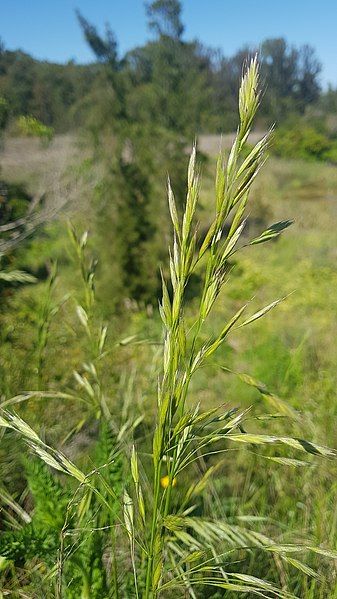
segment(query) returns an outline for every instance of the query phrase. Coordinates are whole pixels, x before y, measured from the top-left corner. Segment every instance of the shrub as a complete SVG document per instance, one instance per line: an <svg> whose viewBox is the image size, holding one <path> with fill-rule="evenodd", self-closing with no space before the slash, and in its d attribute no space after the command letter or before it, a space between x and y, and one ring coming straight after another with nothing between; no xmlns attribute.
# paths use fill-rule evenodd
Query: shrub
<svg viewBox="0 0 337 599"><path fill-rule="evenodd" d="M17 126L19 131L21 135L29 137L37 137L41 139L44 143L50 143L54 135L54 131L52 127L49 127L45 125L33 116L20 116L17 121Z"/></svg>
<svg viewBox="0 0 337 599"><path fill-rule="evenodd" d="M325 134L317 130L313 127L300 123L302 124L291 127L283 127L277 130L272 148L273 153L278 156L286 158L297 158L307 160L315 160L322 161L326 160L335 163L337 159L337 145L336 141L332 140Z"/></svg>
<svg viewBox="0 0 337 599"><path fill-rule="evenodd" d="M328 162L332 164L337 164L337 141L335 140L331 142L331 146L324 154L324 159Z"/></svg>

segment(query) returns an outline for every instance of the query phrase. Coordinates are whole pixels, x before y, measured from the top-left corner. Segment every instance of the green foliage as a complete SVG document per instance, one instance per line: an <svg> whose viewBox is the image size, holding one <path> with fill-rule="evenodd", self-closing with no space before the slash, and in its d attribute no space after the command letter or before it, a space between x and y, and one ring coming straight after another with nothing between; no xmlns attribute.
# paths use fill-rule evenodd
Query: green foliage
<svg viewBox="0 0 337 599"><path fill-rule="evenodd" d="M33 198L27 191L22 184L5 182L7 181L0 180L0 217L1 227L22 218L26 213L30 206L30 204ZM3 229L2 233L5 233Z"/></svg>
<svg viewBox="0 0 337 599"><path fill-rule="evenodd" d="M59 131L66 131L80 125L77 115L79 104L83 105L83 99L96 83L97 67L76 65L71 61L65 65L58 65L46 62L41 62L20 51L3 50L0 54L0 95L4 97L10 107L11 116L15 117L32 115L40 121Z"/></svg>
<svg viewBox="0 0 337 599"><path fill-rule="evenodd" d="M68 555L64 570L64 582L68 597L91 597L98 599L110 596L108 591L106 567L104 563L104 555L111 544L112 534L110 525L118 515L118 502L113 510L103 511L94 496L84 495L77 511L70 509L73 491L71 486L63 485L44 462L30 459L25 459L25 469L29 490L32 496L33 508L31 521L23 525L17 530L3 532L0 538L0 555L17 567L28 567L31 560L39 560L51 569L57 561L60 548L60 538L66 525L69 541L63 545L63 549ZM107 484L121 495L124 483L123 472L123 460L118 455L116 438L103 420L95 451L95 465L98 474L95 482L101 496L111 500L106 491Z"/></svg>
<svg viewBox="0 0 337 599"><path fill-rule="evenodd" d="M46 529L36 529L30 524L23 527L20 531L8 532L3 532L1 536L0 547L1 556L12 563L17 567L22 567L31 560L38 558L49 563L50 568L52 566L57 554L58 542L57 536L53 534L49 535Z"/></svg>
<svg viewBox="0 0 337 599"><path fill-rule="evenodd" d="M85 38L94 54L96 63L89 65L77 65L72 62L60 65L37 61L20 51L13 52L4 50L0 53L0 94L10 106L13 116L30 115L58 131L64 131L89 123L97 112L103 101L108 103L114 115L118 112L119 117L153 124L190 137L201 131L232 131L237 119L236 103L238 81L247 58L259 51L263 77L269 82L261 104L261 125L275 121L283 121L291 114L303 114L308 106L317 104L320 99L320 108L331 111L333 93L321 94L319 79L321 67L313 48L307 45L296 47L288 43L284 38L268 39L262 42L259 47L243 47L232 56L224 56L217 50L205 47L199 40L188 41L183 38L184 26L181 16L182 8L180 0L157 0L145 3L149 27L155 34L155 39L120 56L116 36L108 24L103 34L77 10L77 17ZM111 82L114 88L114 98L111 94ZM128 108L124 105L127 96Z"/></svg>
<svg viewBox="0 0 337 599"><path fill-rule="evenodd" d="M5 129L8 120L9 114L9 108L8 103L4 98L0 96L0 132Z"/></svg>
<svg viewBox="0 0 337 599"><path fill-rule="evenodd" d="M183 35L184 27L181 21L181 4L179 0L155 0L146 4L147 15L149 19L149 28L154 31L157 35L162 36L170 37L178 40Z"/></svg>
<svg viewBox="0 0 337 599"><path fill-rule="evenodd" d="M117 63L117 43L115 37L108 24L106 25L105 38L104 40L98 33L95 27L86 20L78 10L76 12L77 17L87 42L97 58L101 62L108 63L113 67L115 67Z"/></svg>
<svg viewBox="0 0 337 599"><path fill-rule="evenodd" d="M56 560L60 533L64 520L70 496L66 494L56 477L52 475L47 466L40 460L25 459L24 466L29 489L32 495L34 503L34 509L31 520L27 523L19 525L18 530L2 532L0 544L0 554L16 566L22 567L31 560L38 558L52 567Z"/></svg>
<svg viewBox="0 0 337 599"><path fill-rule="evenodd" d="M113 245L110 251L110 258L117 260L119 272L120 293L130 298L145 302L152 301L156 296L159 286L159 281L156 275L156 251L154 239L156 230L155 221L151 213L151 192L148 181L136 164L125 164L121 163L117 171L113 172L110 185L107 190L100 189L100 205L108 199L113 205L112 212L98 210L98 225L100 235L109 236ZM110 221L106 221L107 217L110 217Z"/></svg>
<svg viewBox="0 0 337 599"><path fill-rule="evenodd" d="M29 490L32 495L34 503L33 519L32 520L35 528L40 529L41 533L48 530L50 532L55 530L58 535L63 525L67 506L71 496L69 492L67 493L56 476L52 474L49 468L40 460L25 458L24 465Z"/></svg>
<svg viewBox="0 0 337 599"><path fill-rule="evenodd" d="M52 140L54 133L53 127L49 127L40 122L39 120L32 116L20 116L17 122L17 127L20 134L24 136L33 137L37 137L44 141L48 143Z"/></svg>
<svg viewBox="0 0 337 599"><path fill-rule="evenodd" d="M329 138L327 135L308 125L302 123L299 125L278 128L272 148L275 155L287 158L297 158L307 160L317 160L321 161L325 160L334 163L336 162L337 146L337 142Z"/></svg>
<svg viewBox="0 0 337 599"><path fill-rule="evenodd" d="M179 98L184 95L177 82L183 82L187 90L185 72L182 61L171 67L177 84L177 95L171 108L163 111L162 101L165 95L157 98L155 89L160 90L160 82L149 81L139 86L149 99L150 104L135 93L130 83L132 76L132 57L130 57L130 69L117 59L117 48L115 61L102 57L103 67L103 80L107 93L97 100L99 109L96 122L91 123L89 131L94 163L99 160L104 169L95 188L96 228L98 235L97 241L103 264L102 280L104 287L100 295L107 306L106 294L112 297L110 301L112 310L126 298L145 304L157 302L159 287L157 264L163 259L162 235L166 235L167 229L163 223L167 218L167 209L162 187L169 170L174 170L174 182L182 196L185 190L183 175L184 163L178 156L183 148L188 112L193 92L183 103L186 110L183 118L174 122ZM169 61L167 52L176 56L181 44L167 37L162 43L154 44L150 59L159 78ZM82 28L88 42L88 27L92 32L92 26L81 20ZM107 42L95 32L95 39L102 47Z"/></svg>
<svg viewBox="0 0 337 599"><path fill-rule="evenodd" d="M140 122L154 122L168 130L187 136L190 142L196 132L207 128L210 120L210 106L212 106L212 91L209 87L209 61L203 54L202 47L197 43L186 43L170 37L161 37L160 39L128 53L126 60L131 79L134 83L129 92L130 116Z"/></svg>
<svg viewBox="0 0 337 599"><path fill-rule="evenodd" d="M72 531L71 522L68 522L64 531L68 534L64 539L63 551L65 555L64 560L64 575L60 581L71 597L75 598L80 591L87 597L97 599L110 597L108 580L114 577L114 563L105 564L105 557L107 552L116 551L116 542L114 527L120 516L120 501L124 484L124 460L120 453L116 437L111 430L109 423L103 418L100 425L100 430L93 457L93 462L96 472L92 479L92 484L96 489L98 497L88 489L83 495L77 511L78 520L76 529ZM117 581L111 584L115 588ZM113 497L110 490L113 490ZM71 556L69 561L68 554Z"/></svg>
<svg viewBox="0 0 337 599"><path fill-rule="evenodd" d="M261 48L262 72L268 82L268 87L266 92L265 109L277 119L285 117L289 111L304 112L305 107L318 99L320 90L318 79L322 67L315 54L315 50L310 45L305 45L299 48L289 45L284 38L276 38L263 41Z"/></svg>

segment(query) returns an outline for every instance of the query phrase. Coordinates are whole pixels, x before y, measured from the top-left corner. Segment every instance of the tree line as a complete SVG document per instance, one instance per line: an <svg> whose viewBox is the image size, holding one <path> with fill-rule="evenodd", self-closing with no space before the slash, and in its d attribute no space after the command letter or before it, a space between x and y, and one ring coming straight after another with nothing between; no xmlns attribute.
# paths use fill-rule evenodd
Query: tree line
<svg viewBox="0 0 337 599"><path fill-rule="evenodd" d="M222 51L204 46L199 40L185 40L181 11L181 3L177 0L156 0L146 4L146 14L152 37L145 45L134 48L123 56L119 54L117 37L108 24L103 34L78 11L78 21L93 52L94 62L82 65L70 61L63 65L37 60L20 50L8 50L0 43L0 94L9 104L11 116L31 115L59 131L83 125L95 118L96 101L106 90L107 81L118 80L118 90L123 89L123 103L117 97L113 98L127 119L139 122L154 121L166 129L189 135L202 131L210 132L231 131L235 127L237 88L244 60L250 55L259 53L262 75L267 84L261 107L261 125L283 120L290 114L303 114L307 106L317 103L321 95L320 81L321 65L313 48L308 45L296 47L282 38L266 39L258 48L246 46L227 58ZM331 104L332 89L330 95L325 101L325 105Z"/></svg>

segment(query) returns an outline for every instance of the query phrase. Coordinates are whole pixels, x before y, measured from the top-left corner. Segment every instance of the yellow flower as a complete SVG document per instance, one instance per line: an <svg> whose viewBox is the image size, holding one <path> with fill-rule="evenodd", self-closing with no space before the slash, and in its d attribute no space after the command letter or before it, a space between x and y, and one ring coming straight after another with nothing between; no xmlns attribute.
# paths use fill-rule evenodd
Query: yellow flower
<svg viewBox="0 0 337 599"><path fill-rule="evenodd" d="M161 477L161 485L164 489L168 488L168 487L170 483L170 479L168 475ZM172 487L176 486L176 478L174 478L172 482Z"/></svg>

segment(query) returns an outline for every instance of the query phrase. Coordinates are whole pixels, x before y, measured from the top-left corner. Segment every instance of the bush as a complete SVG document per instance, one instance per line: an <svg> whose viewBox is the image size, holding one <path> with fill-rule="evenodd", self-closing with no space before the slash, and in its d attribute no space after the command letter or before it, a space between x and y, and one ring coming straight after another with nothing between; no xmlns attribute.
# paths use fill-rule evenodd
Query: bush
<svg viewBox="0 0 337 599"><path fill-rule="evenodd" d="M20 134L29 137L38 137L44 142L50 143L54 135L54 129L45 125L33 116L20 116L17 121L17 126Z"/></svg>
<svg viewBox="0 0 337 599"><path fill-rule="evenodd" d="M330 148L326 153L325 151L324 158L325 160L333 164L337 164L337 141L333 141Z"/></svg>
<svg viewBox="0 0 337 599"><path fill-rule="evenodd" d="M328 161L333 163L337 163L337 141L331 139L323 132L318 131L316 128L303 124L292 127L283 127L278 130L272 149L277 156L288 158L298 158L308 160Z"/></svg>

